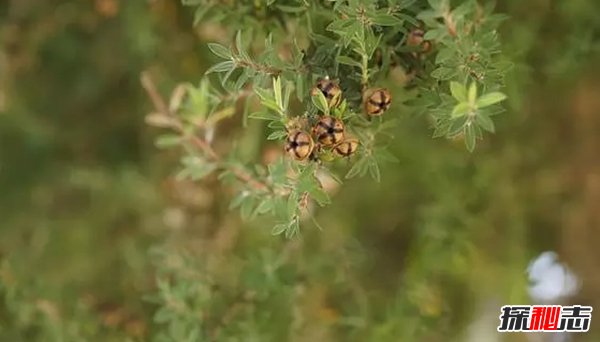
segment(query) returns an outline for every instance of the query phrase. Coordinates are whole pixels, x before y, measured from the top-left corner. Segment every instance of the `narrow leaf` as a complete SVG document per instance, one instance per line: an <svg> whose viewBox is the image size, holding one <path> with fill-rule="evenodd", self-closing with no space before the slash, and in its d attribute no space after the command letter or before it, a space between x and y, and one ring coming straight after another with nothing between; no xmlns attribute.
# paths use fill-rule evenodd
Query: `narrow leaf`
<svg viewBox="0 0 600 342"><path fill-rule="evenodd" d="M217 43L208 43L208 47L215 55L225 59L230 59L231 57L231 53L229 49L222 45Z"/></svg>
<svg viewBox="0 0 600 342"><path fill-rule="evenodd" d="M468 97L469 104L470 103L475 103L475 101L477 97L477 87L476 82L472 82L469 88Z"/></svg>
<svg viewBox="0 0 600 342"><path fill-rule="evenodd" d="M475 126L471 123L467 123L469 124L465 125L464 132L464 139L466 147L469 152L473 152L475 148L476 144L476 135Z"/></svg>
<svg viewBox="0 0 600 342"><path fill-rule="evenodd" d="M477 99L476 104L478 108L483 108L497 103L502 101L506 99L507 97L506 95L500 92L492 92L482 96Z"/></svg>
<svg viewBox="0 0 600 342"><path fill-rule="evenodd" d="M452 111L451 116L453 118L457 118L466 115L470 110L470 106L469 104L465 102L461 102L456 105L455 106Z"/></svg>
<svg viewBox="0 0 600 342"><path fill-rule="evenodd" d="M233 61L224 61L214 65L210 68L207 70L205 74L208 74L216 72L223 72L231 70L235 68L235 65Z"/></svg>
<svg viewBox="0 0 600 342"><path fill-rule="evenodd" d="M495 132L495 128L494 124L492 120L488 115L481 113L476 116L477 123L480 127L489 132L493 133Z"/></svg>
<svg viewBox="0 0 600 342"><path fill-rule="evenodd" d="M451 93L454 98L460 102L466 102L467 100L467 91L465 86L464 85L454 81L450 82L450 87Z"/></svg>
<svg viewBox="0 0 600 342"><path fill-rule="evenodd" d="M402 24L402 20L392 15L388 14L378 14L371 18L372 23L376 25L383 26L393 26Z"/></svg>
<svg viewBox="0 0 600 342"><path fill-rule="evenodd" d="M336 59L338 63L352 66L361 67L361 64L357 61L347 56L338 56Z"/></svg>

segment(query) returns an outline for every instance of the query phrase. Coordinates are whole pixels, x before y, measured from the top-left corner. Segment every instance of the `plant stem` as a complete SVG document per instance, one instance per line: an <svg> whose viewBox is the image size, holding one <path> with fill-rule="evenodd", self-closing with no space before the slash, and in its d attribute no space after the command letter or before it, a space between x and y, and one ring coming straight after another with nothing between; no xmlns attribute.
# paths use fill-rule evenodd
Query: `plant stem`
<svg viewBox="0 0 600 342"><path fill-rule="evenodd" d="M207 141L195 135L190 135L186 133L181 122L168 107L165 101L158 91L153 81L147 72L143 72L141 76L141 83L154 105L156 111L171 118L175 118L173 129L186 138L214 162L218 164L221 169L227 170L234 174L239 180L256 190L272 192L271 188L266 184L254 178L251 174L240 168L223 163L221 158L214 150Z"/></svg>

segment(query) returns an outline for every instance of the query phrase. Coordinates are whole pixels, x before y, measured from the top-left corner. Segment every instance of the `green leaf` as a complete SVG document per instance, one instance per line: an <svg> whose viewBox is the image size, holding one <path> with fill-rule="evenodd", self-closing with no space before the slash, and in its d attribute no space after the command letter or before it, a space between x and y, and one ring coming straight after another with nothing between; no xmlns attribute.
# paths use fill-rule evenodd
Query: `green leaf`
<svg viewBox="0 0 600 342"><path fill-rule="evenodd" d="M465 102L461 102L454 106L451 115L452 118L457 118L465 115L470 112L471 108L469 104Z"/></svg>
<svg viewBox="0 0 600 342"><path fill-rule="evenodd" d="M469 88L468 95L468 99L469 103L474 104L476 100L477 96L477 87L476 82L472 82Z"/></svg>
<svg viewBox="0 0 600 342"><path fill-rule="evenodd" d="M373 151L375 157L378 161L394 163L399 163L399 159L390 152L385 148L378 148Z"/></svg>
<svg viewBox="0 0 600 342"><path fill-rule="evenodd" d="M297 193L293 192L288 196L287 207L287 216L290 220L296 215L298 208L298 198Z"/></svg>
<svg viewBox="0 0 600 342"><path fill-rule="evenodd" d="M311 198L312 198L321 206L323 206L331 203L329 196L322 188L318 187L314 187L309 193Z"/></svg>
<svg viewBox="0 0 600 342"><path fill-rule="evenodd" d="M255 205L255 200L254 198L250 196L246 196L243 201L241 205L240 210L242 220L247 221L252 217L253 210Z"/></svg>
<svg viewBox="0 0 600 342"><path fill-rule="evenodd" d="M321 91L317 91L315 95L311 96L312 100L312 103L322 112L326 115L330 112L329 111L327 100L325 96Z"/></svg>
<svg viewBox="0 0 600 342"><path fill-rule="evenodd" d="M241 31L236 32L235 45L238 54L242 59L247 61L251 60L244 48L242 41L242 35Z"/></svg>
<svg viewBox="0 0 600 342"><path fill-rule="evenodd" d="M208 47L215 55L225 59L229 59L232 57L229 49L222 45L217 43L208 43Z"/></svg>
<svg viewBox="0 0 600 342"><path fill-rule="evenodd" d="M206 74L214 73L215 72L223 72L231 70L235 68L235 65L233 61L224 61L214 65L208 69L205 73Z"/></svg>
<svg viewBox="0 0 600 342"><path fill-rule="evenodd" d="M467 102L467 91L465 86L464 85L454 81L453 81L451 82L450 83L450 87L451 93L454 98L460 102Z"/></svg>
<svg viewBox="0 0 600 342"><path fill-rule="evenodd" d="M442 80L447 80L453 78L456 74L457 76L457 72L456 68L451 68L442 66L436 69L431 72L431 77Z"/></svg>
<svg viewBox="0 0 600 342"><path fill-rule="evenodd" d="M285 185L287 182L287 167L284 158L280 158L275 162L268 165L269 176L273 184L281 185Z"/></svg>
<svg viewBox="0 0 600 342"><path fill-rule="evenodd" d="M365 158L361 158L355 163L347 173L345 176L346 180L354 177L358 175L361 176L365 174L368 170L368 166L367 162Z"/></svg>
<svg viewBox="0 0 600 342"><path fill-rule="evenodd" d="M464 139L466 147L469 152L473 152L475 148L476 144L476 137L477 139L475 127L472 123L468 123L465 125L464 132Z"/></svg>
<svg viewBox="0 0 600 342"><path fill-rule="evenodd" d="M168 321L172 319L174 315L172 311L170 311L168 307L161 307L155 314L153 318L154 322L159 324L168 322Z"/></svg>
<svg viewBox="0 0 600 342"><path fill-rule="evenodd" d="M297 98L299 101L303 101L304 99L304 76L300 73L298 73L296 77L296 90Z"/></svg>
<svg viewBox="0 0 600 342"><path fill-rule="evenodd" d="M371 20L375 25L384 26L393 26L402 24L402 20L392 15L388 14L379 14L372 17Z"/></svg>
<svg viewBox="0 0 600 342"><path fill-rule="evenodd" d="M185 167L184 172L179 175L186 176L195 181L201 179L205 177L214 171L218 166L214 163L208 162L202 158L195 156L186 156L182 158L182 163Z"/></svg>
<svg viewBox="0 0 600 342"><path fill-rule="evenodd" d="M197 181L207 176L213 172L217 167L218 166L214 163L202 163L201 165L197 165L197 166L190 169L190 179L194 181Z"/></svg>
<svg viewBox="0 0 600 342"><path fill-rule="evenodd" d="M506 99L507 97L506 95L500 92L492 92L484 95L483 95L477 99L476 104L478 108L483 108L500 102Z"/></svg>
<svg viewBox="0 0 600 342"><path fill-rule="evenodd" d="M287 136L287 132L285 131L273 131L267 138L267 140L278 140L283 138Z"/></svg>
<svg viewBox="0 0 600 342"><path fill-rule="evenodd" d="M265 197L260 203L255 210L257 214L265 214L272 210L273 208L273 201L271 197Z"/></svg>
<svg viewBox="0 0 600 342"><path fill-rule="evenodd" d="M368 164L369 172L371 176L376 182L380 182L381 179L380 170L379 166L377 162L374 158L370 158Z"/></svg>
<svg viewBox="0 0 600 342"><path fill-rule="evenodd" d="M274 77L273 80L273 91L275 99L275 102L280 111L284 108L283 103L281 80L279 77Z"/></svg>
<svg viewBox="0 0 600 342"><path fill-rule="evenodd" d="M287 238L291 238L298 234L299 232L299 220L297 219L293 219L295 220L291 221L286 231L285 232L285 237Z"/></svg>
<svg viewBox="0 0 600 342"><path fill-rule="evenodd" d="M280 116L265 110L266 111L262 111L251 113L248 117L253 119L264 120L272 121L273 120L279 120Z"/></svg>
<svg viewBox="0 0 600 342"><path fill-rule="evenodd" d="M304 7L296 7L284 5L277 5L276 7L280 9L282 12L291 13L299 13L304 11L307 9Z"/></svg>
<svg viewBox="0 0 600 342"><path fill-rule="evenodd" d="M230 203L229 206L229 210L232 210L240 206L248 195L248 194L244 192L240 192Z"/></svg>
<svg viewBox="0 0 600 342"><path fill-rule="evenodd" d="M339 56L335 59L338 63L352 66L361 67L361 63L347 56Z"/></svg>
<svg viewBox="0 0 600 342"><path fill-rule="evenodd" d="M495 127L493 122L491 118L487 115L483 113L479 113L476 118L477 122L478 125L485 130L489 132L494 133L495 131Z"/></svg>
<svg viewBox="0 0 600 342"><path fill-rule="evenodd" d="M271 231L271 235L275 235L273 236L279 235L288 229L288 224L286 223L279 223L274 226Z"/></svg>
<svg viewBox="0 0 600 342"><path fill-rule="evenodd" d="M155 141L155 146L159 148L166 148L178 145L182 142L182 138L180 135L174 134L166 134L159 136Z"/></svg>

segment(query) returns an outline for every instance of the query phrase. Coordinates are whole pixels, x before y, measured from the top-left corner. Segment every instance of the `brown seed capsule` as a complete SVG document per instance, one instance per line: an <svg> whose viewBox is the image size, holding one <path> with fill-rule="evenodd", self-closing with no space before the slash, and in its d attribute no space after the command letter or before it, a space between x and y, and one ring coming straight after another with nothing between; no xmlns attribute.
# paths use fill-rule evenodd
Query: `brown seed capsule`
<svg viewBox="0 0 600 342"><path fill-rule="evenodd" d="M342 98L341 95L342 92L340 87L333 81L327 78L323 78L325 79L320 79L311 91L311 95L314 96L318 94L318 91L322 92L326 99L330 108L337 107L340 103Z"/></svg>
<svg viewBox="0 0 600 342"><path fill-rule="evenodd" d="M313 129L313 134L316 138L317 142L326 147L334 145L340 142L344 139L344 126L341 120L331 116L323 116L316 124Z"/></svg>
<svg viewBox="0 0 600 342"><path fill-rule="evenodd" d="M348 157L355 153L358 148L359 144L358 140L353 138L349 138L335 145L333 149L336 154L343 157Z"/></svg>
<svg viewBox="0 0 600 342"><path fill-rule="evenodd" d="M381 115L388 109L391 104L391 94L387 89L383 88L377 88L365 91L364 106L365 112L370 116L377 116Z"/></svg>
<svg viewBox="0 0 600 342"><path fill-rule="evenodd" d="M297 160L303 160L309 157L312 152L314 147L314 143L312 137L308 133L298 130L296 130L289 133L286 141L285 150L291 157Z"/></svg>
<svg viewBox="0 0 600 342"><path fill-rule="evenodd" d="M420 53L428 53L432 48L432 43L429 41L424 39L425 31L417 28L410 31L407 37L406 44L409 46L416 47L420 45L421 49Z"/></svg>

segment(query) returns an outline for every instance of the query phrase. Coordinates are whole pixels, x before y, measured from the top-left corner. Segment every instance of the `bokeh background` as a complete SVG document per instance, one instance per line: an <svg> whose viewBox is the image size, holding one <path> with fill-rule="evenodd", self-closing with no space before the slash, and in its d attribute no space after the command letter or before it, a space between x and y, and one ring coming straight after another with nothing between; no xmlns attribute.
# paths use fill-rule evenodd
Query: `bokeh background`
<svg viewBox="0 0 600 342"><path fill-rule="evenodd" d="M172 177L178 166L178 152L159 150L152 144L159 131L145 126L143 117L152 108L139 83L140 72L148 69L165 95L179 82L197 82L214 59L206 47L206 41L224 39L220 27L201 25L193 29L193 11L174 0L36 0L3 0L0 9L0 341L144 341L148 340L311 341L544 341L546 337L496 334L500 305L528 303L526 266L544 250L554 250L581 280L581 291L569 302L600 307L600 127L600 1L500 0L497 9L511 16L501 29L505 52L516 64L508 79L509 110L496 118L497 131L469 155L462 143L431 138L426 119L399 109L394 113L401 118L393 152L401 162L384 167L380 185L368 179L349 181L336 194L332 205L316 213L323 232L307 223L300 238L288 240L270 236L270 227L259 219L245 224L236 211L228 211L229 190L213 178L201 183L178 182ZM262 159L260 130L243 130L234 117L222 139L238 137L255 147L255 160ZM577 341L600 341L600 328L593 318L590 333L574 336Z"/></svg>

